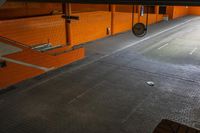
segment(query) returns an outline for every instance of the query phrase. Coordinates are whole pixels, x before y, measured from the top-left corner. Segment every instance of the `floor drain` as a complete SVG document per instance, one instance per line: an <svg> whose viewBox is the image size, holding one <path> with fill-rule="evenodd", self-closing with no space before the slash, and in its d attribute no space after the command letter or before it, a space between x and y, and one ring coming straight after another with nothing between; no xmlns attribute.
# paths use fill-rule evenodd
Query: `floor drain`
<svg viewBox="0 0 200 133"><path fill-rule="evenodd" d="M152 81L147 81L146 83L150 86L154 86L154 82Z"/></svg>

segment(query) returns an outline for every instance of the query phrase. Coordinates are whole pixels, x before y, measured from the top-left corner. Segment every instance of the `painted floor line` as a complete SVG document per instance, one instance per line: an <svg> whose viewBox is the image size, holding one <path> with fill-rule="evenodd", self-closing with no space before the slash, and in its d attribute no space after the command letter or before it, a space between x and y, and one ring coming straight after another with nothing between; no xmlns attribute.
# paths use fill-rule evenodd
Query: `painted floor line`
<svg viewBox="0 0 200 133"><path fill-rule="evenodd" d="M48 68L36 65L32 64L31 64L24 62L12 59L4 57L0 57L0 59L10 62L22 65L34 68L42 70L46 72L51 70L54 68Z"/></svg>
<svg viewBox="0 0 200 133"><path fill-rule="evenodd" d="M170 44L168 43L165 44L158 48L158 50L159 50L163 48L168 45Z"/></svg>
<svg viewBox="0 0 200 133"><path fill-rule="evenodd" d="M103 57L99 59L101 59L109 56L119 52L130 47L138 44L145 41L155 37L161 34L176 28L181 26L189 22L192 22L190 21L197 19L195 18L196 19L191 19L179 24L174 26L170 28L168 28L164 30L154 34L146 37L138 41L124 47L122 47L122 48L112 52L109 54L102 56Z"/></svg>
<svg viewBox="0 0 200 133"><path fill-rule="evenodd" d="M198 48L195 48L188 54L192 55L197 49Z"/></svg>

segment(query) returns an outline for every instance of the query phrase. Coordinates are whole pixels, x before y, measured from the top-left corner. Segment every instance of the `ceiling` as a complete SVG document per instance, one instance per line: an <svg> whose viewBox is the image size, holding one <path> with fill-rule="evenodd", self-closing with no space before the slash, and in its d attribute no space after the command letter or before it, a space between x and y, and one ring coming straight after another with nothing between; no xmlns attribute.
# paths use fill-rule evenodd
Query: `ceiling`
<svg viewBox="0 0 200 133"><path fill-rule="evenodd" d="M200 0L8 0L11 1L18 1L35 2L61 2L65 3L63 2L72 3L86 3L103 4L127 4L144 5L174 5L191 6L189 5L194 6L200 6Z"/></svg>

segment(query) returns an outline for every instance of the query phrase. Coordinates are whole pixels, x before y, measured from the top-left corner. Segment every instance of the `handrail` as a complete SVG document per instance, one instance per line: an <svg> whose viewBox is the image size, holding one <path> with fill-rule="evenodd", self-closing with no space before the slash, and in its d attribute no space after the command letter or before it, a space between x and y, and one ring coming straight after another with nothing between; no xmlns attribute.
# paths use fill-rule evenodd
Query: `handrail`
<svg viewBox="0 0 200 133"><path fill-rule="evenodd" d="M1 36L0 35L0 39L2 39L10 42L21 46L27 48L31 48L31 46L29 46L20 42L14 40Z"/></svg>

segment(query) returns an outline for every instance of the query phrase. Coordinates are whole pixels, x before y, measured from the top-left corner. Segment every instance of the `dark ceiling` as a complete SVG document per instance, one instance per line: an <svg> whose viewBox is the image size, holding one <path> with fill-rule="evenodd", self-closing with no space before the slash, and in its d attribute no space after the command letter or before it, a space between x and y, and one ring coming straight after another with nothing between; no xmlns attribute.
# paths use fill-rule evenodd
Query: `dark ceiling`
<svg viewBox="0 0 200 133"><path fill-rule="evenodd" d="M200 0L8 0L11 1L18 1L35 2L61 2L65 3L63 2L72 3L86 3L103 4L127 4L144 5L174 5L191 6L189 5L194 6L200 6Z"/></svg>

